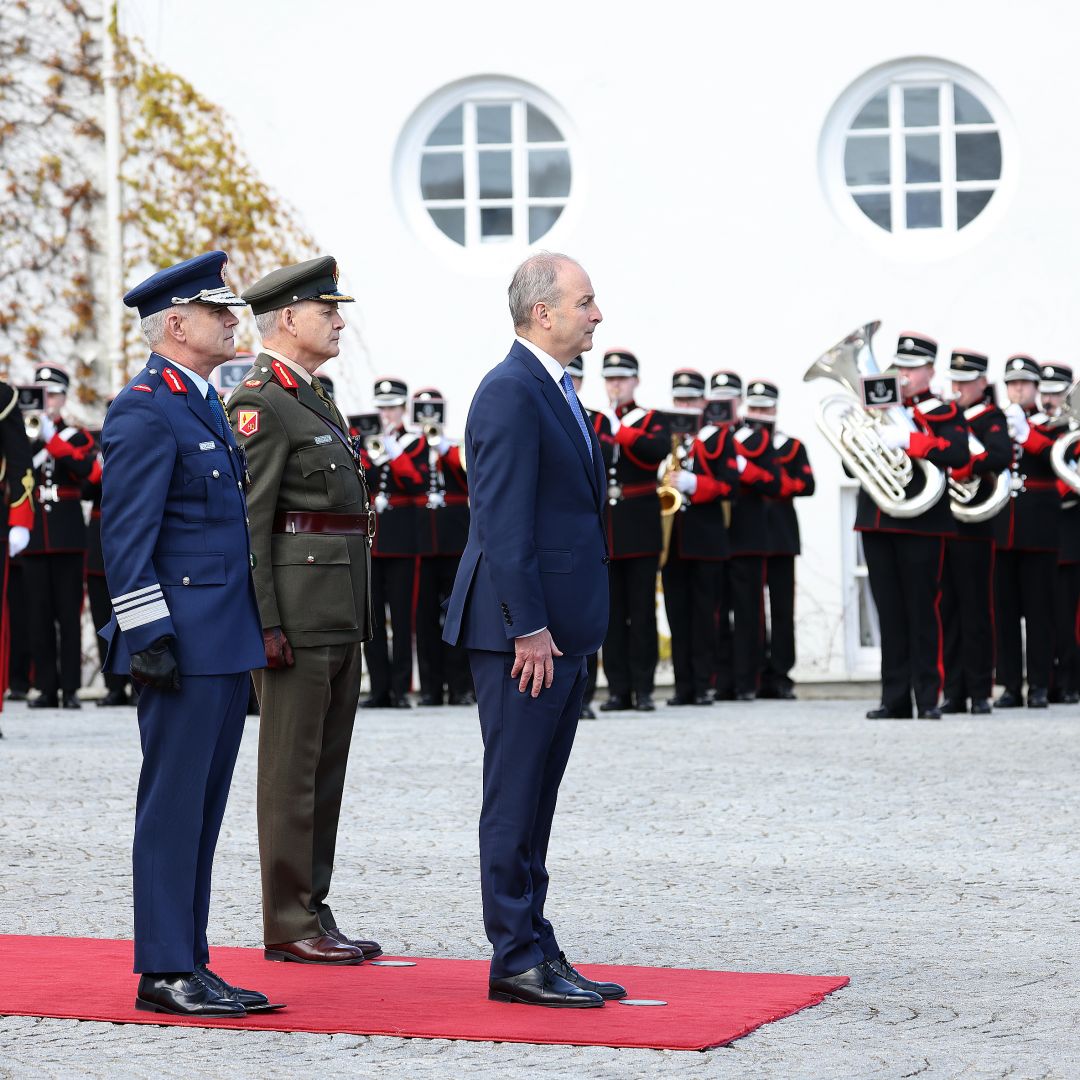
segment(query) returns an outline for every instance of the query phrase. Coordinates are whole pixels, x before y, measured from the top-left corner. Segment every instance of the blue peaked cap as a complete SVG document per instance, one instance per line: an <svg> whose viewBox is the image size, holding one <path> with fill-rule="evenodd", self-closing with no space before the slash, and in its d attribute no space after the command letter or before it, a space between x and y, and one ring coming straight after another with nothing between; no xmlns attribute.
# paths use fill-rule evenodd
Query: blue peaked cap
<svg viewBox="0 0 1080 1080"><path fill-rule="evenodd" d="M127 292L122 300L127 307L137 307L140 319L182 303L202 303L212 305L247 307L247 302L234 294L226 279L227 255L222 251L211 251L159 271Z"/></svg>

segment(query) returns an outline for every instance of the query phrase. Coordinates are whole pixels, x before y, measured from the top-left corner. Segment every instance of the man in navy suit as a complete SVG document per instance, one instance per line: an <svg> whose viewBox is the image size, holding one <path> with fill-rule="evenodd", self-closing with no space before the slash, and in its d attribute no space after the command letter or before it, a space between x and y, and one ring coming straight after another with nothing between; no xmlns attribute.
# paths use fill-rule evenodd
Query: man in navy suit
<svg viewBox="0 0 1080 1080"><path fill-rule="evenodd" d="M595 1007L626 994L621 985L588 981L567 960L543 911L549 881L545 861L559 785L571 751L587 677L586 658L602 644L608 617L607 552L602 511L606 496L601 451L564 369L575 356L592 348L592 335L601 317L587 273L571 258L544 252L531 257L518 268L509 287L509 303L517 337L507 357L484 377L471 404L464 443L470 483L471 518L469 536L448 606L444 638L467 649L474 680L484 743L484 793L480 824L481 881L485 928L494 950L488 989L492 1000L558 1007Z"/></svg>
<svg viewBox="0 0 1080 1080"><path fill-rule="evenodd" d="M212 370L235 356L233 307L246 305L226 284L226 254L217 250L163 270L132 289L123 300L139 311L144 336L153 351L145 368L116 396L103 425L101 544L113 616L101 633L109 644L105 670L127 674L143 687L137 703L143 761L137 798L133 861L136 973L141 973L135 1007L145 1011L209 1017L234 1017L274 1008L263 994L231 986L208 968L207 925L213 857L245 720L250 670L266 663L253 583L244 491L246 468L209 377Z"/></svg>

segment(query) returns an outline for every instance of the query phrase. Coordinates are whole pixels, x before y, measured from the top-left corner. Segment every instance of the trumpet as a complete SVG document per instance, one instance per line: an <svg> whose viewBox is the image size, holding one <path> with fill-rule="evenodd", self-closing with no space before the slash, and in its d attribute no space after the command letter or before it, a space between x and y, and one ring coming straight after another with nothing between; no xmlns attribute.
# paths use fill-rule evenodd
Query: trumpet
<svg viewBox="0 0 1080 1080"><path fill-rule="evenodd" d="M429 447L437 447L441 441L442 437L442 425L433 421L431 422L425 422L422 426L422 432Z"/></svg>
<svg viewBox="0 0 1080 1080"><path fill-rule="evenodd" d="M677 434L671 434L671 452L665 463L664 482L657 488L661 507L662 545L659 565L662 569L666 564L669 554L675 514L681 509L684 501L682 493L674 486L666 482L671 473L681 471L682 461L679 452L681 445L681 437Z"/></svg>
<svg viewBox="0 0 1080 1080"><path fill-rule="evenodd" d="M364 438L364 447L374 462L385 454L385 442L382 436L372 435Z"/></svg>
<svg viewBox="0 0 1080 1080"><path fill-rule="evenodd" d="M24 414L24 424L26 436L29 441L33 441L39 438L42 425L42 414L37 411L29 411Z"/></svg>

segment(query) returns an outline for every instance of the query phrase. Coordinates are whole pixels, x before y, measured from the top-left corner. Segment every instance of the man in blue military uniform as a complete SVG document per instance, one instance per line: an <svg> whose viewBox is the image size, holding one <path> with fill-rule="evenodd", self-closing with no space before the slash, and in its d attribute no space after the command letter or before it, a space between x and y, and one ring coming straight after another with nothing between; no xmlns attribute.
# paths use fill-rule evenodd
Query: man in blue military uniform
<svg viewBox="0 0 1080 1080"><path fill-rule="evenodd" d="M101 535L106 577L114 615L101 633L109 643L105 670L129 673L142 687L137 711L143 756L137 801L133 859L136 972L141 974L135 1008L147 1011L207 1017L235 1017L272 1007L264 995L231 986L209 969L206 933L213 857L243 728L250 670L266 664L253 584L244 492L246 466L225 420L221 402L208 380L212 370L235 356L233 307L246 305L225 283L226 254L216 250L159 272L127 293L124 304L138 308L144 336L153 351L145 368L117 395L104 422Z"/></svg>

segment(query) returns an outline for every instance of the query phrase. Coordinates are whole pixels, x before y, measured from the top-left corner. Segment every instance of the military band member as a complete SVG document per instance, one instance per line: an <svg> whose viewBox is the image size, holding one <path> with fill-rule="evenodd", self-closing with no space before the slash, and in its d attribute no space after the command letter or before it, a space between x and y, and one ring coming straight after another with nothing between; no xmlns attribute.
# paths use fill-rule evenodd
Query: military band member
<svg viewBox="0 0 1080 1080"><path fill-rule="evenodd" d="M404 421L408 390L405 381L391 376L374 381L374 402L382 423L381 449L374 456L366 449L362 456L374 497L378 525L372 549L372 599L374 618L371 638L365 646L371 689L370 696L360 704L367 708L411 708L408 696L412 675L412 635L413 601L419 538L417 499L427 491L418 466L426 452L426 444L419 434L406 431ZM387 617L393 632L391 649L387 628Z"/></svg>
<svg viewBox="0 0 1080 1080"><path fill-rule="evenodd" d="M735 701L750 701L756 699L764 652L764 631L763 591L765 584L765 561L769 548L767 499L780 495L782 488L782 472L774 461L775 453L772 443L772 421L744 414L743 423L733 433L739 473L738 495L733 505L729 532L730 554L728 565L731 610L733 617L732 648L732 678ZM739 377L729 372L730 387ZM765 385L758 381L750 385Z"/></svg>
<svg viewBox="0 0 1080 1080"><path fill-rule="evenodd" d="M35 684L41 695L29 703L33 708L56 708L61 700L64 709L80 709L77 692L81 682L81 620L84 566L87 547L87 528L81 504L82 484L94 468L96 445L88 430L69 424L63 418L71 378L65 370L52 364L38 364L34 381L45 389L46 410L42 417L39 437L31 442L37 498L41 511L36 515L30 540L22 556L29 611Z"/></svg>
<svg viewBox="0 0 1080 1080"><path fill-rule="evenodd" d="M30 446L25 429L24 417L19 407L17 389L0 380L0 515L7 528L0 540L0 626L6 625L9 614L6 607L9 590L9 561L20 555L29 542L34 522L34 473ZM0 632L0 643L4 650L0 655L0 710L4 692L8 685L9 637Z"/></svg>
<svg viewBox="0 0 1080 1080"><path fill-rule="evenodd" d="M1059 478L1057 484L1062 500L1059 553L1054 593L1055 604L1054 660L1049 691L1049 702L1073 704L1080 702L1080 650L1077 639L1080 604L1080 501L1075 491ZM1073 369L1067 365L1059 363L1044 363L1041 368L1039 391L1040 408L1052 424L1060 420L1065 397L1073 381Z"/></svg>
<svg viewBox="0 0 1080 1080"><path fill-rule="evenodd" d="M451 593L461 555L467 542L469 527L468 486L462 447L450 444L440 426L422 439L423 450L416 462L424 487L424 493L416 497L419 563L415 619L417 663L420 688L419 704L423 706L441 706L445 698L450 705L475 705L467 654L461 646L442 641L443 605ZM415 402L443 401L442 394L434 387L416 391Z"/></svg>
<svg viewBox="0 0 1080 1080"><path fill-rule="evenodd" d="M1018 707L1024 704L1023 688L1025 660L1027 672L1027 703L1030 708L1047 708L1053 655L1054 587L1058 555L1061 501L1050 457L1055 434L1044 427L1048 418L1038 409L1037 390L1042 371L1032 357L1020 353L1006 360L1004 379L1010 403L1004 410L1013 444L1013 468L1019 487L1003 513L996 520L995 593L997 641L996 681L1005 688L995 705L1000 708Z"/></svg>
<svg viewBox="0 0 1080 1080"><path fill-rule="evenodd" d="M943 655L945 675L942 713L949 714L968 712L977 715L990 714L994 663L994 519L981 522L955 522L953 535L947 537L942 586ZM992 490L998 476L1010 468L1013 450L1004 414L995 404L987 379L988 357L973 350L953 350L948 373L957 405L973 437L971 461L963 468L950 470L954 480L961 482L979 481L977 498L981 500Z"/></svg>
<svg viewBox="0 0 1080 1080"><path fill-rule="evenodd" d="M662 571L665 608L670 629L675 691L668 705L710 704L716 654L715 600L719 568L729 554L724 502L732 497L738 483L737 459L730 427L708 424L685 437L679 470L668 471L664 481L679 490L683 500L673 519L667 559ZM676 407L701 411L705 406L705 375L693 369L680 369L673 374L672 395Z"/></svg>
<svg viewBox="0 0 1080 1080"><path fill-rule="evenodd" d="M956 528L946 494L917 516L900 518L886 514L861 489L858 496L855 529L861 533L868 574L880 622L882 705L866 713L869 719L911 719L913 698L918 719L940 720L942 632L938 607L946 537ZM938 343L918 332L901 333L893 363L900 370L903 405L913 429L890 423L881 425L882 441L891 449L902 449L911 459L924 459L941 469L962 468L969 462L968 431L955 403L942 401L929 392ZM918 469L905 490L905 502L923 490L924 477Z"/></svg>
<svg viewBox="0 0 1080 1080"><path fill-rule="evenodd" d="M610 349L604 354L602 371L609 408L595 415L594 427L601 445L608 484L606 519L609 552L610 620L603 648L603 660L610 698L600 706L601 711L654 711L653 693L658 651L656 619L656 579L662 540L656 470L670 452L670 441L661 414L638 406L634 399L639 370L638 358L625 349Z"/></svg>
<svg viewBox="0 0 1080 1080"><path fill-rule="evenodd" d="M135 914L135 971L140 973L137 1010L209 1017L237 1017L275 1007L260 993L231 986L208 967L207 929L213 859L244 724L250 670L265 663L256 597L252 583L242 460L208 376L235 355L234 329L239 321L230 308L245 305L226 283L226 253L216 250L161 271L129 291L123 302L138 309L144 336L153 351L147 364L117 396L103 423L102 548L114 615L101 633L109 643L106 670L128 673L143 686L137 703L143 759L137 802L133 862Z"/></svg>
<svg viewBox="0 0 1080 1080"><path fill-rule="evenodd" d="M765 578L769 599L769 632L766 639L759 690L759 697L786 700L795 699L794 686L790 674L796 662L795 637L795 558L801 554L801 539L794 499L813 496L816 484L805 446L799 439L776 430L775 425L779 394L777 385L764 379L750 382L747 398L747 419L773 424L772 438L773 466L779 471L781 488L778 495L766 499L768 550L765 562Z"/></svg>
<svg viewBox="0 0 1080 1080"><path fill-rule="evenodd" d="M263 345L250 370L230 396L228 408L233 429L247 456L253 481L248 498L255 588L259 606L266 667L255 674L260 713L257 801L265 954L269 960L351 966L382 952L376 942L352 940L341 931L328 903L341 803L361 679L362 643L371 635L369 534L374 525L366 483L347 425L316 372L339 352L339 337L345 323L338 306L354 300L339 289L337 263L329 255L275 270L245 290Z"/></svg>

